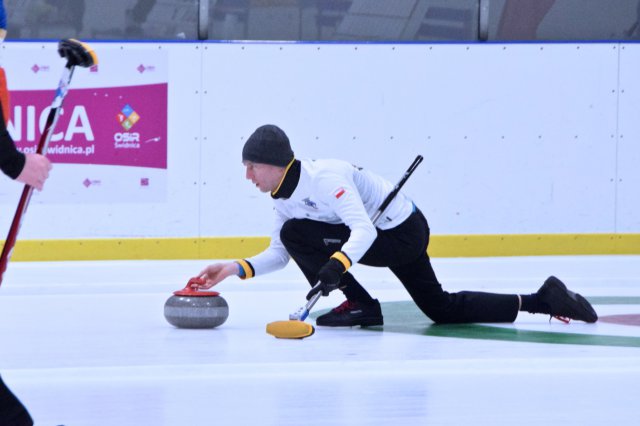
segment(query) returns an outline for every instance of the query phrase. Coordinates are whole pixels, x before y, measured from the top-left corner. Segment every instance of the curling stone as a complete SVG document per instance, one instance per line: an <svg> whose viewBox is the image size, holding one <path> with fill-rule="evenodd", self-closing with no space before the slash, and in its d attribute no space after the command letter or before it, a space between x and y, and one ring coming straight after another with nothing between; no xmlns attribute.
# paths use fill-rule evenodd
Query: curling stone
<svg viewBox="0 0 640 426"><path fill-rule="evenodd" d="M165 303L164 308L164 315L167 321L174 326L180 328L200 329L205 328L214 328L220 326L227 320L229 311L227 302L218 292L212 291L204 291L198 290L197 284L202 284L204 280L197 278L191 278L184 289L176 291L173 294Z"/></svg>

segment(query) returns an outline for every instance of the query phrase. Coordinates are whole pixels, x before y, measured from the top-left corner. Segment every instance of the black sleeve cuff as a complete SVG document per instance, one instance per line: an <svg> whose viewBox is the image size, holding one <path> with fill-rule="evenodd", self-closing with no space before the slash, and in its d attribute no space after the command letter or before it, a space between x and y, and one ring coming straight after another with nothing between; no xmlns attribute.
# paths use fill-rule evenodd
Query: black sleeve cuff
<svg viewBox="0 0 640 426"><path fill-rule="evenodd" d="M14 149L7 149L0 153L0 170L12 179L16 179L20 174L25 166L26 158L24 154Z"/></svg>

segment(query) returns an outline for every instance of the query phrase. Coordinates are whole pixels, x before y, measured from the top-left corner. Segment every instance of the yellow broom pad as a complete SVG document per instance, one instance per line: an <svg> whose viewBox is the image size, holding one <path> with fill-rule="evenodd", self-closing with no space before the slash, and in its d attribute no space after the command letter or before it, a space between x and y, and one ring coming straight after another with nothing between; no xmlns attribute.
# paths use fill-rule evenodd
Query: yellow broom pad
<svg viewBox="0 0 640 426"><path fill-rule="evenodd" d="M277 338L290 339L301 339L313 335L315 331L314 327L310 324L296 320L290 320L288 321L277 321L267 324L266 329L267 333Z"/></svg>

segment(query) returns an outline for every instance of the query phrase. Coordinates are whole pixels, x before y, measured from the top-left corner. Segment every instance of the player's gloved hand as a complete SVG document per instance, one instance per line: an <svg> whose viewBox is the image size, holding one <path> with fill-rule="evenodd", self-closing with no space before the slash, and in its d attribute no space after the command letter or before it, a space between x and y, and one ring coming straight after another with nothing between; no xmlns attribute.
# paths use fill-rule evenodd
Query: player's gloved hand
<svg viewBox="0 0 640 426"><path fill-rule="evenodd" d="M328 296L330 292L340 287L340 281L345 270L345 268L342 263L337 260L332 258L320 269L317 275L317 279L318 283L310 290L306 297L308 301L317 293L321 292L323 296Z"/></svg>

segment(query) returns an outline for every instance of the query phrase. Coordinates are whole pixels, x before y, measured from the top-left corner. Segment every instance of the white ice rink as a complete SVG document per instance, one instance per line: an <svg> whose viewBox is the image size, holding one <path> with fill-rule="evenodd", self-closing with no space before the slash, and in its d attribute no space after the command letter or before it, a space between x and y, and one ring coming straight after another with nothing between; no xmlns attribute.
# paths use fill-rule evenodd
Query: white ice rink
<svg viewBox="0 0 640 426"><path fill-rule="evenodd" d="M366 330L318 328L313 336L303 340L278 340L264 333L267 322L285 319L302 304L308 287L294 265L277 273L247 281L231 279L216 288L230 305L230 316L225 324L213 330L179 330L165 322L162 306L173 290L179 289L208 262L198 261L11 263L0 292L0 374L31 412L37 426L104 426L306 425L640 425L640 326L600 321L596 324L549 322L547 316L521 314L513 325L434 326L414 309L406 292L387 270L355 266L353 272L382 304L386 327ZM640 256L589 256L470 259L434 259L434 266L445 289L529 293L534 292L548 275L555 274L574 290L591 299L600 316L640 314ZM319 301L315 312L332 307L343 301L338 293Z"/></svg>

